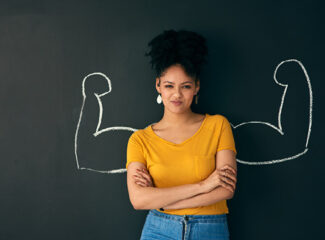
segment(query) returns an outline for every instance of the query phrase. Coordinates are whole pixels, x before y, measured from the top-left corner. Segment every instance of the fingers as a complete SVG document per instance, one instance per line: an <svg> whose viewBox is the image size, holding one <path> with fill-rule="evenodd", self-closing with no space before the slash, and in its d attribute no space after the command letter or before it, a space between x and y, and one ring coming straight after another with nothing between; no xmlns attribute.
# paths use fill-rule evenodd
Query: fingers
<svg viewBox="0 0 325 240"><path fill-rule="evenodd" d="M231 185L230 185L223 181L221 181L220 185L225 188L232 192L236 191L235 190L235 188Z"/></svg>
<svg viewBox="0 0 325 240"><path fill-rule="evenodd" d="M137 171L141 177L145 178L148 182L152 183L152 180L150 175L147 171L143 170L145 171L138 170Z"/></svg>
<svg viewBox="0 0 325 240"><path fill-rule="evenodd" d="M148 184L149 186L148 180L145 178L139 175L133 175L133 177L135 180L135 182L139 184L140 183L147 185Z"/></svg>
<svg viewBox="0 0 325 240"><path fill-rule="evenodd" d="M228 178L227 177L223 177L222 175L221 179L222 183L226 184L228 188L229 187L230 187L232 192L234 192L236 185L236 183Z"/></svg>
<svg viewBox="0 0 325 240"><path fill-rule="evenodd" d="M151 183L149 182L145 179L138 176L134 175L135 181L136 184L147 187L147 186L151 186Z"/></svg>
<svg viewBox="0 0 325 240"><path fill-rule="evenodd" d="M236 177L236 172L233 168L228 165L225 166L220 169L219 174L221 182L220 186L221 185L232 192L234 192L234 191L236 187L237 178Z"/></svg>
<svg viewBox="0 0 325 240"><path fill-rule="evenodd" d="M144 187L149 186L153 186L152 180L150 175L147 171L143 169L142 171L138 169L137 170L136 169L137 173L137 174L131 176L135 179L135 183L139 184L137 185L146 186Z"/></svg>
<svg viewBox="0 0 325 240"><path fill-rule="evenodd" d="M135 182L135 183L143 187L147 187L148 186L142 183L143 182L135 181Z"/></svg>
<svg viewBox="0 0 325 240"><path fill-rule="evenodd" d="M225 169L232 171L234 175L237 175L237 172L234 168L227 164L227 165L224 166L220 169L223 170L227 170Z"/></svg>
<svg viewBox="0 0 325 240"><path fill-rule="evenodd" d="M234 192L236 187L236 183L232 180L224 176L220 176L220 186L221 186L231 191L232 192Z"/></svg>
<svg viewBox="0 0 325 240"><path fill-rule="evenodd" d="M143 177L149 181L151 181L151 177L149 173L145 170L142 171L137 169L137 172Z"/></svg>
<svg viewBox="0 0 325 240"><path fill-rule="evenodd" d="M220 172L222 176L229 178L235 183L237 182L237 178L236 177L233 173L221 170Z"/></svg>

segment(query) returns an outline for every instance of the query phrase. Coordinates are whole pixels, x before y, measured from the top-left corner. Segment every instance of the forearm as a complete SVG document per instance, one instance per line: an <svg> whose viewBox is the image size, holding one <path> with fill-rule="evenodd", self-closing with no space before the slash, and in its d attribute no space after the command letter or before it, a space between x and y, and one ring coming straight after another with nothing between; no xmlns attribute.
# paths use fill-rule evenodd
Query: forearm
<svg viewBox="0 0 325 240"><path fill-rule="evenodd" d="M215 203L219 201L227 199L231 199L233 195L230 191L222 187L218 187L213 190L207 193L203 193L186 199L183 199L179 201L167 205L162 208L167 209L178 209L191 208L203 206L207 206Z"/></svg>
<svg viewBox="0 0 325 240"><path fill-rule="evenodd" d="M205 193L205 189L201 183L196 183L192 184L187 184L171 187L162 188L152 187L147 187L137 186L136 203L136 209L155 209L160 208L179 201L185 199L193 197L199 194Z"/></svg>

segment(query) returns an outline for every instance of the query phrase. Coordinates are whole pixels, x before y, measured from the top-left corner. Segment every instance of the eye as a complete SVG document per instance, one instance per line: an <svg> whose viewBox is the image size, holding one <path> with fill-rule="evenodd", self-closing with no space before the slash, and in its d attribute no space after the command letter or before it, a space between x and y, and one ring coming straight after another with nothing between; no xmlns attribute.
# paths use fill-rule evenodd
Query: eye
<svg viewBox="0 0 325 240"><path fill-rule="evenodd" d="M166 88L172 87L172 85L165 85Z"/></svg>
<svg viewBox="0 0 325 240"><path fill-rule="evenodd" d="M184 87L188 89L192 88L191 87L191 85L185 85Z"/></svg>

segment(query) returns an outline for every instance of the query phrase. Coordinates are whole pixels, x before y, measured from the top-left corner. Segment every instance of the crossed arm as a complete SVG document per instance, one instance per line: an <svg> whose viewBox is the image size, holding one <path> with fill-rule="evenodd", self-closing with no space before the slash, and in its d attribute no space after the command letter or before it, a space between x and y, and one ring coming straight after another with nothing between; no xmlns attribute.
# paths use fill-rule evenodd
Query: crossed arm
<svg viewBox="0 0 325 240"><path fill-rule="evenodd" d="M207 193L202 193L198 195L178 201L163 207L165 209L176 209L191 208L210 205L222 200L226 199L230 199L234 196L233 195L230 191L220 186Z"/></svg>
<svg viewBox="0 0 325 240"><path fill-rule="evenodd" d="M210 191L206 191L206 190L201 182L193 184L187 184L179 186L166 188L144 187L136 183L132 176L136 171L137 168L146 168L142 163L135 162L129 165L128 170L128 184L129 196L132 204L135 209L154 209L163 207L165 209L175 209L190 208L210 205L216 202L226 199L231 199L235 193L227 189L220 186ZM237 168L235 154L232 150L225 150L217 151L216 158L216 167L219 169L227 165L233 168L237 173Z"/></svg>

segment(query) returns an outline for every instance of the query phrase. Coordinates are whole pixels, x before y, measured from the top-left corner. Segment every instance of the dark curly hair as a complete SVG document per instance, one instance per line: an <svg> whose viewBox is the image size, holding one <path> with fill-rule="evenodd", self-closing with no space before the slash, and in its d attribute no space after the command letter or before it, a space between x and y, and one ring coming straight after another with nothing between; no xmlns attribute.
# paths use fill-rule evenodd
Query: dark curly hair
<svg viewBox="0 0 325 240"><path fill-rule="evenodd" d="M202 36L194 32L185 30L183 29L178 31L172 30L166 30L162 33L151 40L147 45L151 48L149 52L145 53L145 56L151 56L151 61L152 69L154 69L158 78L164 75L165 71L169 67L176 64L180 64L188 75L194 78L196 83L200 75L202 65L207 62L205 58L208 53L208 50L206 44L206 39Z"/></svg>

